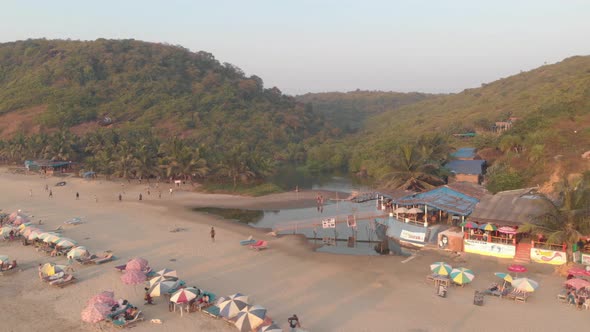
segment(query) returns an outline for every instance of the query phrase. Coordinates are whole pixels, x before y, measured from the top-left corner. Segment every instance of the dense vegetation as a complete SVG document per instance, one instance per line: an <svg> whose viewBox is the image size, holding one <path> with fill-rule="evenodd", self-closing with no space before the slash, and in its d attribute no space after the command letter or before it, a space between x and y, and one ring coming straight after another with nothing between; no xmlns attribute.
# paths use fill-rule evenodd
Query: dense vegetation
<svg viewBox="0 0 590 332"><path fill-rule="evenodd" d="M99 40L93 41L29 40L0 44L0 119L1 155L6 162L21 162L25 159L48 158L83 161L86 168L123 177L162 175L192 177L225 178L235 183L248 178L260 178L273 170L277 162L303 161L306 157L306 145L324 141L331 131L311 108L282 93L276 88L264 88L262 79L256 76L246 77L240 69L228 63L221 64L211 54L204 52L193 53L181 47L128 40ZM98 127L97 121L106 117L114 120L109 128Z"/></svg>
<svg viewBox="0 0 590 332"><path fill-rule="evenodd" d="M434 97L435 95L413 92L415 93L406 93L375 91L364 91L359 90L343 93L339 92L317 93L309 93L295 97L297 100L306 103L310 103L316 113L322 114L328 123L334 127L338 128L340 132L346 134L355 132L363 127L363 124L366 119L381 113L397 109L403 106Z"/></svg>
<svg viewBox="0 0 590 332"><path fill-rule="evenodd" d="M493 191L543 183L553 172L559 159L559 167L568 172L580 172L588 168L588 161L580 159L582 153L590 149L590 57L573 57L553 65L549 65L488 84L476 89L469 89L457 94L431 98L377 115L367 120L361 132L344 140L330 140L323 146L311 150L334 151L334 154L310 153L308 163L328 167L345 165L353 172L380 178L404 169L403 153L398 153L400 146L410 145L417 149L421 146L420 141L438 136L434 149L447 146L474 146L480 149L481 153L495 155L488 179ZM504 132L496 132L492 130L496 121L506 121L511 117L517 117L512 128ZM453 134L476 132L475 138L455 138Z"/></svg>

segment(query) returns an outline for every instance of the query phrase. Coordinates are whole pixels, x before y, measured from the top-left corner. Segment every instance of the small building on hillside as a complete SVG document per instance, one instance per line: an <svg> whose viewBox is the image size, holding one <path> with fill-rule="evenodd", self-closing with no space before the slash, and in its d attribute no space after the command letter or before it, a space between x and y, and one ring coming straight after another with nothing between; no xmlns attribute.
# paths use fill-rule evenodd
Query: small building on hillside
<svg viewBox="0 0 590 332"><path fill-rule="evenodd" d="M454 178L448 182L468 182L477 184L481 184L483 180L483 175L485 171L486 161L484 160L453 160L448 163L444 167L450 170L450 172L454 174Z"/></svg>

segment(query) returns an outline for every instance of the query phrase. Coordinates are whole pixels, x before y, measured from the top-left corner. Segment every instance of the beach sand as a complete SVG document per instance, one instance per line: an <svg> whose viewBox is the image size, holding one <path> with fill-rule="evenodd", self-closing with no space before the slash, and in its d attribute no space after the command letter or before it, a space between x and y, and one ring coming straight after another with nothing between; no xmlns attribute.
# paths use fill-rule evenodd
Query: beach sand
<svg viewBox="0 0 590 332"><path fill-rule="evenodd" d="M67 186L53 187L61 178L42 178L37 175L14 175L0 168L0 208L9 213L21 208L36 222L41 219L45 231L63 225L63 235L74 239L94 252L112 250L118 260L101 265L75 266L78 282L61 290L38 281L37 264L51 261L65 264L65 258L51 258L17 242L0 241L0 253L17 259L23 271L0 278L0 331L96 331L98 326L81 322L80 314L89 298L103 290L114 290L116 298L125 298L145 312L146 321L136 325L134 331L236 331L234 327L199 313L184 315L168 311L167 301L155 297L156 306L143 306L143 285L129 286L121 282L119 273L112 268L136 256L146 258L154 269L175 268L183 281L221 296L239 292L249 295L252 302L267 308L270 316L287 331L287 318L295 313L300 317L303 328L310 331L540 331L577 329L586 324L590 316L590 311L579 311L557 301L556 296L563 279L555 275L552 267L533 263L525 275L539 282L541 287L524 303L487 297L483 306L473 306L473 290L480 290L497 281L492 272L503 271L513 261L466 254L461 257L433 250L423 250L411 259L394 256L349 256L313 252L305 240L297 236L271 237L261 230L190 211L188 207L201 206L271 208L313 206L316 192L285 193L255 198L176 191L172 196L168 192L168 185L161 185L162 198L158 199L156 188L146 195L146 185L66 178ZM450 288L447 299L436 296L432 285L424 281L430 264L441 260L476 271L476 278L471 285ZM269 242L270 249L257 252L238 244L250 235ZM81 217L84 223L76 226L62 224L73 217ZM215 225L217 236L214 244L209 237L209 228ZM55 196L51 200L44 188L47 183ZM153 318L162 320L162 325L150 323ZM123 201L119 202L116 196L124 190ZM75 200L75 192L80 192L80 200ZM141 191L144 200L137 201Z"/></svg>

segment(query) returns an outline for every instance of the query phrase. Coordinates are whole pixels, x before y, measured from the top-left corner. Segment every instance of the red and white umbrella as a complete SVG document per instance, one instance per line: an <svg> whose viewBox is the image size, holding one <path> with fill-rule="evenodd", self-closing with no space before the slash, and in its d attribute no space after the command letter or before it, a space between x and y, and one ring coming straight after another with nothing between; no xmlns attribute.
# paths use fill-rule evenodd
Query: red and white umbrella
<svg viewBox="0 0 590 332"><path fill-rule="evenodd" d="M144 273L141 271L128 270L121 276L121 280L126 284L131 285L135 285L140 284L146 281L146 277Z"/></svg>
<svg viewBox="0 0 590 332"><path fill-rule="evenodd" d="M196 294L192 292L185 289L181 289L177 291L171 296L170 301L179 304L183 303L187 303L192 300L196 298Z"/></svg>

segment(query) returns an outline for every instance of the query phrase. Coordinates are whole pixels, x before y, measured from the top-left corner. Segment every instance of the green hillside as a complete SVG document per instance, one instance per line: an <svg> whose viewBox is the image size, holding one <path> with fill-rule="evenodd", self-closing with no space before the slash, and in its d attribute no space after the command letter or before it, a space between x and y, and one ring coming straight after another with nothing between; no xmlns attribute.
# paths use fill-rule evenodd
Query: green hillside
<svg viewBox="0 0 590 332"><path fill-rule="evenodd" d="M344 93L338 92L316 93L309 93L295 97L298 101L311 104L316 112L323 115L328 123L335 127L339 128L343 133L352 133L362 128L364 121L368 118L384 112L394 110L406 105L434 97L436 95L413 92L414 93L406 93L375 91L364 91L359 90Z"/></svg>
<svg viewBox="0 0 590 332"><path fill-rule="evenodd" d="M20 41L0 44L0 137L4 152L0 158L17 163L27 158L68 158L88 162L98 171L138 177L139 171L122 171L105 160L121 158L121 140L130 145L129 164L134 164L140 138L147 145L151 157L161 159L153 173L173 161L162 161L171 156L162 148L182 142L193 155L198 147L200 159L206 159L209 177L229 177L235 180L250 176L249 170L263 164L263 168L273 170L275 161L304 159L304 142L312 138L317 142L323 141L316 135L322 128L322 138L329 133L322 117L276 88L264 88L262 79L256 76L247 77L235 66L217 61L211 53L191 52L183 47L130 40L67 41L45 39ZM99 144L107 154L102 162L96 162L98 147L89 147L89 141ZM113 123L106 127L99 126L99 121L110 118ZM68 153L57 153L68 140ZM233 162L234 172L227 171ZM182 174L197 174L191 171Z"/></svg>
<svg viewBox="0 0 590 332"><path fill-rule="evenodd" d="M554 170L558 159L560 167L573 172L582 171L588 168L588 161L581 159L580 154L590 149L590 56L576 56L552 65L547 65L484 85L479 88L465 90L461 93L433 98L382 113L368 120L362 131L342 144L350 146L349 167L352 171L366 170L370 175L378 177L390 172L395 156L396 147L403 143L414 143L421 137L438 135L455 147L475 146L481 149L482 153L493 157L498 173L506 172L516 176L521 185L543 183ZM506 121L511 117L517 117L511 130L501 133L496 133L491 130L496 121ZM477 136L471 139L457 139L452 134L476 132ZM490 176L494 175L493 167Z"/></svg>

